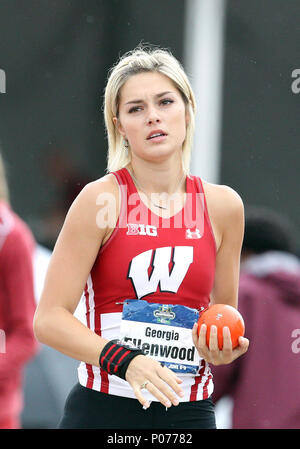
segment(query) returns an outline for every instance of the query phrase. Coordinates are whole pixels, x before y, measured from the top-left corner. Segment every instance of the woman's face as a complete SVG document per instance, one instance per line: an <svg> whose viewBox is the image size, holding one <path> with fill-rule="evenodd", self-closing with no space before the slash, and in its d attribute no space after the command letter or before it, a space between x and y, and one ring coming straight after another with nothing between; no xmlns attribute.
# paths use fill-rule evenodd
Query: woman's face
<svg viewBox="0 0 300 449"><path fill-rule="evenodd" d="M132 152L132 156L151 161L162 161L176 151L181 152L186 135L187 116L185 104L180 93L171 80L167 77L160 73L154 72L146 72L131 76L123 86L120 92L119 113L119 118L115 120L115 124L123 137L127 139Z"/></svg>

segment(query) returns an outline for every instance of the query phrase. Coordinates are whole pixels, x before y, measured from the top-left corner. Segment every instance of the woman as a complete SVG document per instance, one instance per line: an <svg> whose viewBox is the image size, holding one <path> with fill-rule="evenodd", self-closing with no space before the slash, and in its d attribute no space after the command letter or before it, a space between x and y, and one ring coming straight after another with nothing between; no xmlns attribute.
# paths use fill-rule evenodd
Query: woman
<svg viewBox="0 0 300 449"><path fill-rule="evenodd" d="M239 196L231 188L210 184L188 174L194 124L195 101L190 84L180 64L167 50L139 48L124 55L111 71L106 88L104 110L109 146L107 175L87 185L72 204L54 249L39 306L35 316L34 329L38 340L80 361L78 372L79 382L69 395L60 428L215 428L215 420L211 396L213 385L208 363L229 363L247 351L248 339L241 338L239 347L232 351L229 330L224 330L225 343L222 351L218 351L216 333L212 332L209 349L205 344L206 328L202 328L198 339L196 325L198 313L212 303L226 303L237 307L237 295L240 253L243 235L243 205ZM85 295L87 327L75 318L73 314L83 291Z"/></svg>
<svg viewBox="0 0 300 449"><path fill-rule="evenodd" d="M21 416L24 404L24 384L23 379L25 366L38 350L32 327L32 322L36 306L34 291L33 258L36 245L31 230L23 220L13 209L11 205L8 185L6 177L4 161L0 152L0 405L0 429L19 429L22 425Z"/></svg>

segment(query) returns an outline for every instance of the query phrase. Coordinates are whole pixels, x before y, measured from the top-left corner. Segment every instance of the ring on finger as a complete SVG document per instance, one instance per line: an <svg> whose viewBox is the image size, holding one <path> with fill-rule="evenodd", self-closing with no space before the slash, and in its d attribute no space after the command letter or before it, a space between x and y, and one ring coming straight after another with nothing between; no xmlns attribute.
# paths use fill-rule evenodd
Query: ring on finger
<svg viewBox="0 0 300 449"><path fill-rule="evenodd" d="M140 386L140 388L141 390L146 388L147 384L150 382L146 381Z"/></svg>

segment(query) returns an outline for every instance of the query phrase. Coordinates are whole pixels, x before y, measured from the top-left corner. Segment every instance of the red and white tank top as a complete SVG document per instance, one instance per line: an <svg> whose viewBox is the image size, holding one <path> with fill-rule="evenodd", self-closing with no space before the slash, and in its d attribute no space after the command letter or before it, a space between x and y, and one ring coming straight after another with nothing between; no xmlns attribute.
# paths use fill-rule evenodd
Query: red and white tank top
<svg viewBox="0 0 300 449"><path fill-rule="evenodd" d="M86 325L100 336L108 340L119 339L124 300L136 299L158 304L181 305L200 311L208 307L215 273L216 245L209 218L201 179L195 176L187 176L186 181L186 199L183 209L170 218L162 218L149 209L140 198L134 183L128 170L124 168L113 173L119 185L121 203L119 217L112 235L100 249L86 284L83 299L86 311ZM131 398L135 398L132 388L127 382L102 370L101 368L81 362L78 370L79 382L83 386L107 393ZM212 376L208 364L201 358L195 375L179 375L183 380L181 386L186 394L180 401L191 401L205 399L211 395L213 390ZM143 394L149 400L156 399L144 389Z"/></svg>

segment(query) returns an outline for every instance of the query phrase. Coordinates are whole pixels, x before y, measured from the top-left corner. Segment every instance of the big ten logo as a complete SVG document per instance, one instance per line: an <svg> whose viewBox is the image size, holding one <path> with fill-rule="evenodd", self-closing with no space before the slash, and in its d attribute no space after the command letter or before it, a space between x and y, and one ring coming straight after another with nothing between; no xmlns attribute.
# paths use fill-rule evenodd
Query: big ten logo
<svg viewBox="0 0 300 449"><path fill-rule="evenodd" d="M4 330L0 329L0 354L6 352L6 338Z"/></svg>
<svg viewBox="0 0 300 449"><path fill-rule="evenodd" d="M294 340L292 343L291 347L292 351L294 354L298 354L300 351L300 329L294 329L292 332L291 336Z"/></svg>
<svg viewBox="0 0 300 449"><path fill-rule="evenodd" d="M152 225L138 224L134 224L128 223L127 226L127 235L132 235L157 236L157 227Z"/></svg>
<svg viewBox="0 0 300 449"><path fill-rule="evenodd" d="M291 87L293 93L296 94L300 93L300 69L294 69L292 72L291 77L296 79L292 82Z"/></svg>
<svg viewBox="0 0 300 449"><path fill-rule="evenodd" d="M4 70L0 69L0 93L6 93L6 75Z"/></svg>

